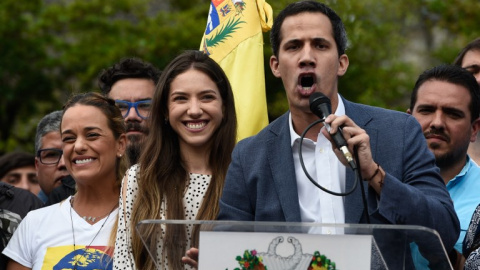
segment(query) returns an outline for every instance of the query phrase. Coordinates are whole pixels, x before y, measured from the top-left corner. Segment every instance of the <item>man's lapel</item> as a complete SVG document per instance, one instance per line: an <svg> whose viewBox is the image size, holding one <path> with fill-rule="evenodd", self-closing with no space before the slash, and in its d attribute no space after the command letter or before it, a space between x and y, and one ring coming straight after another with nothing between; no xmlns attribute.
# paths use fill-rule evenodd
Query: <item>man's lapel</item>
<svg viewBox="0 0 480 270"><path fill-rule="evenodd" d="M270 167L273 178L274 186L277 192L285 217L285 221L292 222L300 222L301 220L297 188L292 151L290 143L290 137L288 121L288 112L278 119L275 124L271 126L269 140L267 141L268 159L268 163Z"/></svg>

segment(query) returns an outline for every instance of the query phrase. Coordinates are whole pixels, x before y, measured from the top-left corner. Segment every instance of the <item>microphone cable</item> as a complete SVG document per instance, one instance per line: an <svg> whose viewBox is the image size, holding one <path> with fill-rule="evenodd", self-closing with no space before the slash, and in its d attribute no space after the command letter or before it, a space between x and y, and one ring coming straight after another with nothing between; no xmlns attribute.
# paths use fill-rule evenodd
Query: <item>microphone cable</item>
<svg viewBox="0 0 480 270"><path fill-rule="evenodd" d="M367 202L365 189L363 184L360 184L361 189L362 201L362 202L364 206L364 213L366 220L367 224L371 224L368 212L368 204ZM357 147L355 144L354 149L354 155L355 161L358 166L358 168L361 168L361 165L358 156ZM363 179L361 174L360 170L357 170L356 179Z"/></svg>
<svg viewBox="0 0 480 270"><path fill-rule="evenodd" d="M327 193L336 196L346 196L353 193L358 185L359 179L362 179L361 173L359 169L360 165L358 158L358 154L356 150L357 150L355 145L354 149L354 155L355 161L358 165L357 168L353 169L355 173L355 178L354 183L351 189L345 192L335 192L328 189L324 187L319 184L311 177L306 168L304 164L302 152L303 140L307 132L315 125L324 122L324 119L319 119L312 123L305 129L300 138L299 151L299 157L301 166L306 176L310 181L313 184L318 188ZM364 189L363 184L360 184L361 188L362 200L364 207L364 213L367 223L370 224L370 221L368 213L368 207Z"/></svg>

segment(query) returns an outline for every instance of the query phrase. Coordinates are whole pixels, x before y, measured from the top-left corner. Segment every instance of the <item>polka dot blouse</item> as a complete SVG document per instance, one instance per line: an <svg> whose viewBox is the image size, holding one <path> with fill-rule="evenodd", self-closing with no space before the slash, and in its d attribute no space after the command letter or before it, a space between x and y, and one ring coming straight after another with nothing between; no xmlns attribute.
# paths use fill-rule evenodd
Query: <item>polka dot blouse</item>
<svg viewBox="0 0 480 270"><path fill-rule="evenodd" d="M131 216L133 208L133 203L138 195L138 188L137 175L139 172L139 166L134 164L128 171L126 186L123 180L121 195L126 188L126 195L125 202L120 196L119 207L119 215L118 226L115 244L113 269L122 270L127 270L136 269L131 248L132 235L131 222ZM211 175L206 175L190 173L190 181L183 200L185 208L185 220L195 220L198 211L200 207L211 179ZM166 218L163 210L165 209L165 202L162 202L162 206L160 214L162 219ZM192 227L187 225L187 239L192 235ZM162 258L160 242L157 251L157 258ZM156 263L165 264L160 267L168 269L168 263L160 260ZM187 240L186 247L190 247L190 241ZM185 266L185 269L192 269L188 266Z"/></svg>

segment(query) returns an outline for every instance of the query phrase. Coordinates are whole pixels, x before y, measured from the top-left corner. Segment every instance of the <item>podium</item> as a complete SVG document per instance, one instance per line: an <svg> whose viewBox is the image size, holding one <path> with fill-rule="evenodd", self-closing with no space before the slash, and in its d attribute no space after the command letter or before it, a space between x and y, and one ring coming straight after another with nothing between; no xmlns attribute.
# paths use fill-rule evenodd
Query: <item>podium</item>
<svg viewBox="0 0 480 270"><path fill-rule="evenodd" d="M170 238L166 240L164 232L178 232L183 231L192 232L190 242L198 245L199 251L198 269L203 270L265 269L272 270L338 269L343 270L356 269L432 269L439 270L452 268L439 234L434 230L422 226L363 224L330 224L281 222L205 221L167 220L143 220L137 224L136 230L158 269L167 269L162 261L161 251L158 242L170 241L179 246L184 254L186 242L176 238L176 233L170 233Z"/></svg>

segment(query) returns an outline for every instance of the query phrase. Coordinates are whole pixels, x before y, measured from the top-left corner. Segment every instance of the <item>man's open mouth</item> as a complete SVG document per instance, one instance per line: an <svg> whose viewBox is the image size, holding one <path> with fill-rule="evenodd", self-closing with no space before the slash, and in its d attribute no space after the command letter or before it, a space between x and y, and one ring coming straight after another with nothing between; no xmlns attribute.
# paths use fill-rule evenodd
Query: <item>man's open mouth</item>
<svg viewBox="0 0 480 270"><path fill-rule="evenodd" d="M315 77L311 74L304 74L306 75L301 75L299 79L299 84L303 87L301 88L307 89L311 88L315 83Z"/></svg>

